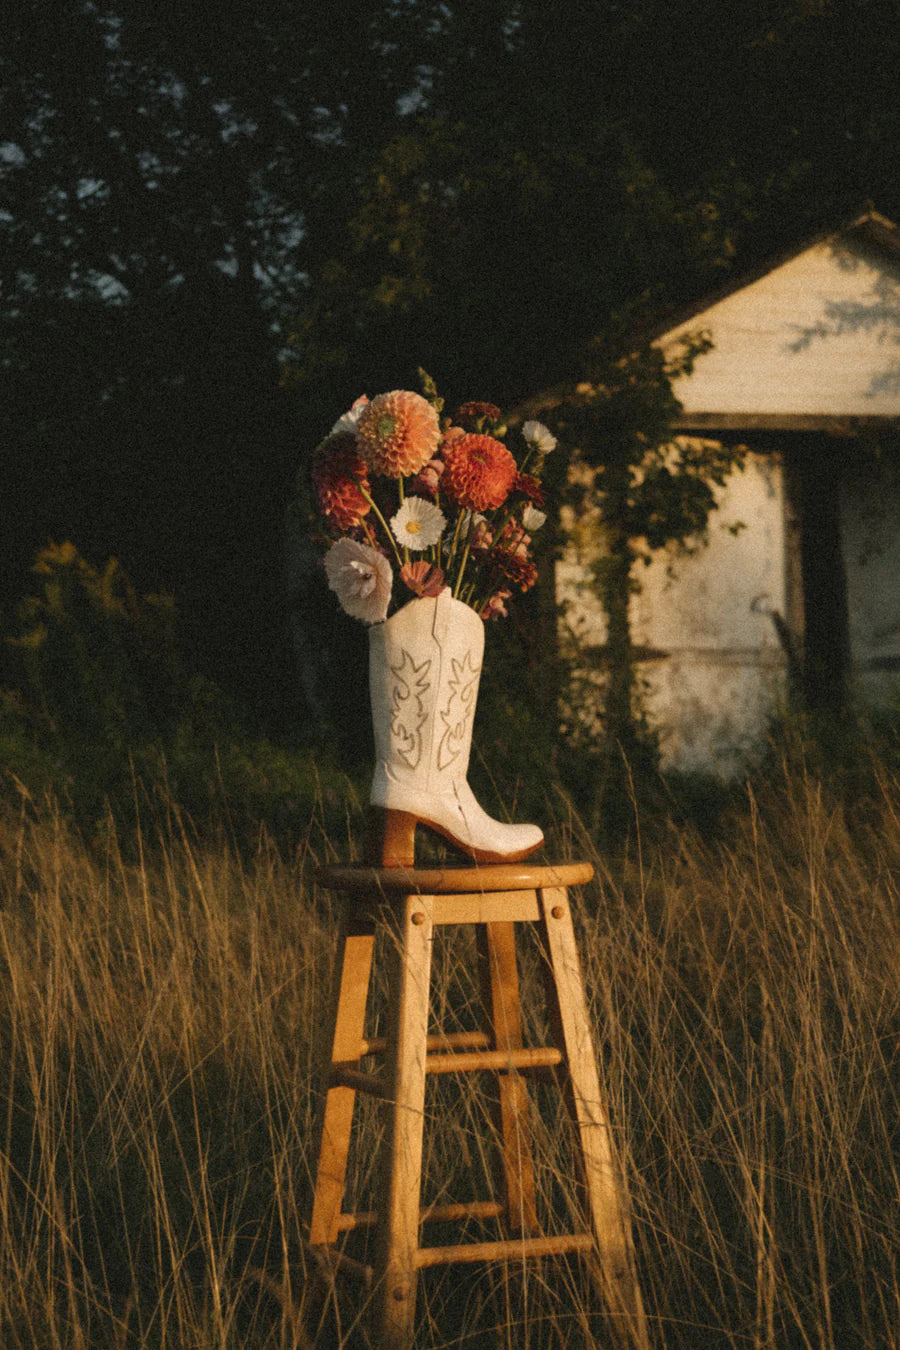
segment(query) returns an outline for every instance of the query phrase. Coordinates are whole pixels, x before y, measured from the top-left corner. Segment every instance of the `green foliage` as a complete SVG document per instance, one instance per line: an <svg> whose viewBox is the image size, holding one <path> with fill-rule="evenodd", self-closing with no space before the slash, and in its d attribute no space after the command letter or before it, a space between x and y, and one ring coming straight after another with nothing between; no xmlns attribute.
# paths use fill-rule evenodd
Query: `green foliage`
<svg viewBox="0 0 900 1350"><path fill-rule="evenodd" d="M672 382L710 349L710 341L703 333L687 338L673 357L648 344L621 356L626 339L596 341L589 347L583 379L561 398L555 417L561 433L573 447L573 467L567 496L576 522L585 517L599 553L593 564L594 582L607 619L607 636L599 670L571 688L573 747L595 760L595 816L610 823L614 832L625 824L635 783L653 783L657 777L656 737L644 713L629 615L630 598L640 587L636 563L648 564L658 550L674 543L686 549L701 546L716 502L715 490L741 462L740 449L713 442L680 440L671 430L679 409ZM594 735L578 724L588 712ZM569 654L578 678L579 652Z"/></svg>
<svg viewBox="0 0 900 1350"><path fill-rule="evenodd" d="M102 751L121 753L131 739L166 734L177 721L185 677L177 657L174 602L165 595L139 597L117 561L110 558L101 571L90 566L69 541L42 549L33 567L38 590L24 599L19 608L20 633L5 640L14 657L14 673L27 698L28 715L40 735L79 736Z"/></svg>
<svg viewBox="0 0 900 1350"><path fill-rule="evenodd" d="M526 64L534 54L516 50L498 70L466 70L467 99L411 116L383 146L360 184L358 204L344 237L334 236L334 252L316 274L304 338L335 356L342 350L349 369L375 366L373 382L420 361L441 372L441 385L456 396L485 384L501 404L513 402L570 375L579 351L590 337L609 328L610 316L640 294L645 307L669 296L671 277L691 271L708 282L718 251L696 210L681 207L620 124L594 113L562 137L549 137L513 88L501 120L492 106L498 80L508 87L515 79L516 60Z"/></svg>
<svg viewBox="0 0 900 1350"><path fill-rule="evenodd" d="M690 370L711 347L709 338L701 333L684 340L680 352L666 356L657 348L647 345L622 357L608 338L590 345L584 376L557 412L562 432L576 448L576 462L589 472L577 473L571 497L580 512L597 506L603 524L621 532L629 541L633 557L648 560L654 551L673 542L684 545L703 539L710 515L716 508L713 486L721 486L741 461L741 449L712 441L678 439L671 428L681 409L673 391L673 381Z"/></svg>
<svg viewBox="0 0 900 1350"><path fill-rule="evenodd" d="M348 785L322 752L281 746L248 731L237 706L211 681L188 670L179 653L175 607L170 596L139 596L118 563L111 558L102 569L92 568L69 542L41 550L34 567L37 589L20 604L19 631L4 640L11 684L0 692L0 751L6 772L0 788L35 798L56 796L71 808L88 829L102 821L110 805L119 820L175 799L199 825L226 817L240 839L252 838L262 820L285 842L305 832L315 804L339 812L348 795Z"/></svg>

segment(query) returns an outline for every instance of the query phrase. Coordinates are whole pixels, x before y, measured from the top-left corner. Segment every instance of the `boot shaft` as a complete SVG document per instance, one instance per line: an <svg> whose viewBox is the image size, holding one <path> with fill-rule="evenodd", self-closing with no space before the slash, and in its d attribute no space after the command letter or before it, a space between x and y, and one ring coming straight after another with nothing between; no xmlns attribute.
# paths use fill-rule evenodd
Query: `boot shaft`
<svg viewBox="0 0 900 1350"><path fill-rule="evenodd" d="M484 624L474 610L458 601L446 589L436 598L415 598L385 622L370 629L370 690L376 750L376 781L396 783L424 792L441 792L467 774L484 645Z"/></svg>

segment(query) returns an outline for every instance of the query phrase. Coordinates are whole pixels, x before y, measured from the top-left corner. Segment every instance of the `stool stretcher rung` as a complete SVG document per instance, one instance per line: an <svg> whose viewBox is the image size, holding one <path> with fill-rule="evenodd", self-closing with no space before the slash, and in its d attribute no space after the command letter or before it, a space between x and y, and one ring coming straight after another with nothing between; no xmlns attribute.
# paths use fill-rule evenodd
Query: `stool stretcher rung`
<svg viewBox="0 0 900 1350"><path fill-rule="evenodd" d="M446 1048L484 1048L490 1045L490 1038L485 1031L466 1031L455 1033L428 1035L426 1042L426 1050L436 1052ZM384 1053L388 1044L386 1037L364 1038L361 1044L360 1057Z"/></svg>
<svg viewBox="0 0 900 1350"><path fill-rule="evenodd" d="M477 1070L501 1071L511 1068L523 1068L556 1065L562 1061L562 1052L554 1047L532 1047L517 1049L510 1049L442 1055L430 1054L426 1056L426 1073L437 1073L470 1072Z"/></svg>
<svg viewBox="0 0 900 1350"><path fill-rule="evenodd" d="M454 1204L426 1206L420 1209L420 1223L458 1221L468 1218L489 1219L501 1216L505 1211L505 1207L500 1201L466 1201ZM338 1232L350 1231L376 1226L378 1219L378 1211L366 1211L355 1214L345 1213L338 1216L335 1226Z"/></svg>
<svg viewBox="0 0 900 1350"><path fill-rule="evenodd" d="M347 1274L362 1281L367 1287L371 1287L373 1276L373 1268L353 1259L331 1246L310 1245L308 1249L316 1260L320 1267L331 1276L338 1272Z"/></svg>
<svg viewBox="0 0 900 1350"><path fill-rule="evenodd" d="M331 1086L342 1086L374 1096L385 1097L385 1084L382 1079L336 1063L331 1069L329 1079Z"/></svg>
<svg viewBox="0 0 900 1350"><path fill-rule="evenodd" d="M595 1239L590 1232L565 1235L549 1236L434 1247L419 1248L413 1255L413 1262L417 1269L445 1264L472 1263L484 1261L511 1260L560 1254L593 1249Z"/></svg>
<svg viewBox="0 0 900 1350"><path fill-rule="evenodd" d="M373 1343L385 1350L411 1350L416 1342L416 1289L419 1270L453 1264L514 1262L579 1254L590 1262L596 1286L616 1324L616 1342L633 1350L651 1350L634 1259L626 1195L603 1097L567 888L588 882L594 870L587 862L542 866L498 864L433 869L328 868L318 878L327 888L348 890L353 900L345 915L335 989L331 1049L325 1061L318 1150L307 1244L332 1281L342 1271L364 1282L372 1301ZM448 1204L446 1193L432 1191L441 1202L423 1206L421 1198L425 1130L437 1112L427 1093L428 1074L495 1073L486 1086L495 1154L493 1198ZM569 1120L573 1181L583 1218L569 1221L583 1231L548 1235L537 1202L533 1079L547 1075L560 1095ZM479 1000L483 1017L465 1018L476 1030L433 1034L431 980L436 927L474 924ZM354 1211L354 1201L346 1196L354 1111L359 1092L377 1099L385 1127L370 1211ZM521 1001L515 927L532 926L540 951L549 1044L528 1046ZM387 1020L366 1034L373 956L379 933L388 939L379 948L386 960ZM369 1233L371 1267L337 1250L354 1232Z"/></svg>

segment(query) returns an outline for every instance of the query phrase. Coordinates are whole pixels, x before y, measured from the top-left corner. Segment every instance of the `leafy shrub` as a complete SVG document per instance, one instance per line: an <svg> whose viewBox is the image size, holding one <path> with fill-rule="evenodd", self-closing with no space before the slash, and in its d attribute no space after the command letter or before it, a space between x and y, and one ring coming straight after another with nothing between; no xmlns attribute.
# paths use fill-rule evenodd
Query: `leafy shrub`
<svg viewBox="0 0 900 1350"><path fill-rule="evenodd" d="M67 542L41 550L33 568L37 588L19 606L17 632L7 635L4 643L8 683L0 698L0 753L6 766L5 785L36 797L55 796L72 809L80 823L91 826L103 818L109 805L120 820L174 798L198 824L227 818L238 836L252 835L262 818L286 839L306 830L314 803L342 810L349 786L323 753L276 745L247 731L238 708L212 681L188 671L178 649L176 605L169 595L139 595L115 558L96 570Z"/></svg>

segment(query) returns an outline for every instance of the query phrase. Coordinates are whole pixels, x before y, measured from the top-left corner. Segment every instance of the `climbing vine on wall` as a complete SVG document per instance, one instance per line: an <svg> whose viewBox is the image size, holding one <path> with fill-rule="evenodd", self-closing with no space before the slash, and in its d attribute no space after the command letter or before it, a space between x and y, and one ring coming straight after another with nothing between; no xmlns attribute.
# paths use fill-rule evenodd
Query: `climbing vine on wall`
<svg viewBox="0 0 900 1350"><path fill-rule="evenodd" d="M569 518L576 529L588 530L597 550L592 566L593 580L607 619L607 637L602 653L604 704L600 718L600 753L609 763L656 763L656 742L644 712L629 614L629 600L640 587L640 563L647 564L662 550L676 544L689 551L702 545L716 503L716 490L741 463L742 447L678 436L673 428L680 409L672 383L712 346L705 334L694 334L672 355L648 344L625 355L600 341L589 350L583 379L563 397L557 409L560 432L574 449L568 494Z"/></svg>

